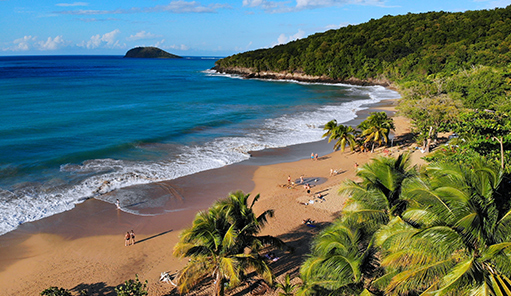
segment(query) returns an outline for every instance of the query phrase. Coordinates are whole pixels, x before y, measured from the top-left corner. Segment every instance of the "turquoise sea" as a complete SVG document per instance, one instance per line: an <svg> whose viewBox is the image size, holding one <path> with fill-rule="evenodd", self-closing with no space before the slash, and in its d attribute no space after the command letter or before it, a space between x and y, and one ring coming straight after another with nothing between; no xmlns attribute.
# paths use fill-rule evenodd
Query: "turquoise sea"
<svg viewBox="0 0 511 296"><path fill-rule="evenodd" d="M125 59L120 56L27 56L23 57L0 57L0 235L12 230L22 223L37 220L69 209L89 198L100 198L103 193L131 185L171 179L243 161L250 157L249 151L280 147L320 140L323 133L322 126L331 119L344 122L354 119L357 111L382 100L400 97L396 92L380 87L310 84L287 81L248 80L212 71L216 58L191 57L177 60Z"/></svg>

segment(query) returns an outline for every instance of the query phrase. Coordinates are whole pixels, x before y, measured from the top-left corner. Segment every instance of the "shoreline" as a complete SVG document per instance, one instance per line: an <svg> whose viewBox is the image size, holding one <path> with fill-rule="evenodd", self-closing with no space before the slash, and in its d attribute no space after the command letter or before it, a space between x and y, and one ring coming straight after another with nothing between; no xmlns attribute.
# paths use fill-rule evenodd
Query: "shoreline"
<svg viewBox="0 0 511 296"><path fill-rule="evenodd" d="M78 205L72 210L22 225L15 230L0 237L0 283L11 283L4 290L20 294L35 294L52 285L72 289L84 283L103 283L105 289L114 287L137 274L142 278L150 281L151 295L161 295L157 290L169 288L156 282L160 272L177 270L184 263L171 256L171 251L181 229L188 227L198 210L207 209L216 199L225 197L229 192L242 189L245 193L261 194L261 198L255 209L277 208L275 219L271 219L264 232L279 236L287 233L292 236L297 223L308 216L324 223L332 220L332 214L322 203L305 209L293 195L301 192L299 188L285 192L277 186L268 186L277 180L285 180L288 174L300 171L307 177L319 177L328 171L324 168L313 170L307 167L311 164L308 156L312 150L322 155L318 164L332 161L335 156L344 162L351 161L349 154L332 153L333 143L322 141L254 152L254 156L243 162L168 181L134 186L118 190L114 194L146 194L150 196L166 196L171 192L186 196L180 201L190 205L183 210L156 216L137 216L116 210L114 205L93 199ZM354 121L363 120L369 112L384 109L390 112L393 100L380 102L360 112ZM122 234L131 229L135 229L139 243L126 249L122 245ZM339 183L335 178L326 178L325 182L317 186L317 190ZM58 267L79 273L79 277L58 271ZM359 154L361 164L375 155ZM285 222L289 217L293 217L293 223ZM69 254L64 260L58 254ZM342 176L348 178L351 174L343 172ZM125 263L124 256L129 257L129 264ZM88 266L85 270L78 272L83 265ZM32 283L26 283L27 276L32 279ZM309 245L300 243L301 248ZM359 124L351 121L346 124Z"/></svg>
<svg viewBox="0 0 511 296"><path fill-rule="evenodd" d="M347 79L335 79L325 76L314 76L305 74L302 72L283 72L263 71L257 72L252 70L252 69L240 67L230 68L225 68L214 66L212 70L222 73L234 75L238 75L246 79L280 80L292 80L300 82L315 83L319 83L336 84L340 83L345 84L361 86L383 86L387 88L395 90L397 89L391 81L386 79L368 79L364 80L355 78L354 77Z"/></svg>

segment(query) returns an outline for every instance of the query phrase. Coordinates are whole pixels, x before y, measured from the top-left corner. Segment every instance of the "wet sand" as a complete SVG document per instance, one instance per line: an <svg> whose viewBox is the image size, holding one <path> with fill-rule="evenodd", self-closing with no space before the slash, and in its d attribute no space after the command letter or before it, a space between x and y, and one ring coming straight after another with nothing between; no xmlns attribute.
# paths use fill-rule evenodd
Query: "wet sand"
<svg viewBox="0 0 511 296"><path fill-rule="evenodd" d="M150 295L172 295L173 287L158 281L161 271L173 272L183 266L185 262L172 257L172 248L177 241L180 230L189 226L197 212L207 208L216 200L235 190L242 190L253 195L261 194L261 198L256 205L256 213L270 208L275 210L275 217L270 220L263 233L281 237L297 250L294 254L280 253L281 260L273 263L277 277L289 272L296 273L308 249L311 238L320 228L313 228L302 225L302 219L310 218L317 221L319 226L325 225L336 218L346 199L336 193L341 181L355 178L354 162L361 164L380 154L341 152L331 153L333 144L321 141L278 149L271 149L252 153L252 158L245 162L180 178L175 180L125 188L112 193L109 200L129 195L140 195L161 201L146 214L163 213L159 215L137 216L116 209L115 205L97 200L90 200L78 205L72 210L37 221L24 224L17 229L0 237L0 291L6 295L38 295L42 290L51 286L57 286L76 291L82 289L89 291L91 295L115 295L113 288L138 274L140 279L149 281ZM392 114L392 102L384 102L360 113L352 124L355 125L366 117L369 112L385 110ZM312 194L308 196L301 184L287 188L287 176L298 182L301 175L312 187ZM137 242L134 246L124 247L123 234L132 228L136 234ZM409 132L409 125L405 119L396 117L396 135ZM302 205L321 192L325 200L316 199L314 204ZM241 286L229 295L243 295L248 291ZM309 159L311 151L320 155L317 161ZM420 153L414 152L413 160L420 163ZM195 294L210 295L206 289ZM338 173L330 177L330 169L335 169ZM398 147L390 150L397 154Z"/></svg>

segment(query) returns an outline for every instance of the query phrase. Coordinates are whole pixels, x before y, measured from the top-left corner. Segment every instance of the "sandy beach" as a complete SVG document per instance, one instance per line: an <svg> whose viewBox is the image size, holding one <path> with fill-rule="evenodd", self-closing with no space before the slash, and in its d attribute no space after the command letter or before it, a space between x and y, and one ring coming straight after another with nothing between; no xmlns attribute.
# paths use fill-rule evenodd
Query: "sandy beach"
<svg viewBox="0 0 511 296"><path fill-rule="evenodd" d="M137 216L118 210L114 205L97 200L88 200L72 210L34 222L23 224L17 229L0 237L0 295L38 295L43 290L51 286L59 286L73 291L86 290L91 295L115 295L114 288L137 274L141 280L148 280L149 295L178 295L171 285L158 282L160 273L164 271L172 273L183 266L185 261L174 258L171 253L180 231L190 225L197 211L208 208L214 201L225 196L232 191L241 190L254 196L259 193L262 197L256 205L256 213L270 208L275 210L275 216L271 218L263 233L279 237L296 249L293 254L281 252L277 254L281 259L271 264L279 281L287 272L296 275L312 238L319 230L337 217L347 199L337 194L340 183L347 179L355 179L355 163L361 165L373 158L384 154L381 148L374 153L335 152L327 154L333 145L321 142L254 153L254 160L200 173L170 181L123 189L110 194L145 194L152 197L162 198L169 194L182 197L172 202L180 202L185 210L170 212L161 215ZM410 124L405 118L395 117L395 137L398 138L410 132ZM384 110L393 113L392 102L387 102L363 111L352 124L364 119L368 112ZM124 233L133 229L136 235L137 244L128 247L124 247ZM287 186L288 175L297 184L302 175L305 183L310 183L312 192L308 195L301 184ZM247 286L241 286L227 295L245 295L250 291ZM410 147L396 145L390 149L391 155L397 155ZM413 163L421 163L422 154L417 150L412 150ZM308 227L301 222L308 218L315 220L319 227ZM205 287L194 295L210 295L209 288ZM320 155L317 161L309 158L311 151ZM318 193L322 193L324 201L313 197Z"/></svg>

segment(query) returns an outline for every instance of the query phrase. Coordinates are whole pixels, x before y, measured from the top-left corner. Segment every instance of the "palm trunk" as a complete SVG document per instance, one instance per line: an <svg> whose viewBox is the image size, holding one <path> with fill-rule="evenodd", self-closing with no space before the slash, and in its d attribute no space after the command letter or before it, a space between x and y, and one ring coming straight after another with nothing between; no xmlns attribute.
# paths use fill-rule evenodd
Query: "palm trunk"
<svg viewBox="0 0 511 296"><path fill-rule="evenodd" d="M223 277L221 276L219 272L217 272L216 277L215 284L215 295L218 296L224 296L224 292Z"/></svg>
<svg viewBox="0 0 511 296"><path fill-rule="evenodd" d="M425 149L424 149L426 153L429 153L430 149L430 146L432 134L433 127L431 125L429 131L426 145Z"/></svg>
<svg viewBox="0 0 511 296"><path fill-rule="evenodd" d="M504 152L503 141L503 137L501 136L500 138L494 137L492 138L499 142L500 146L501 162L501 168L503 171L505 166L504 161Z"/></svg>

